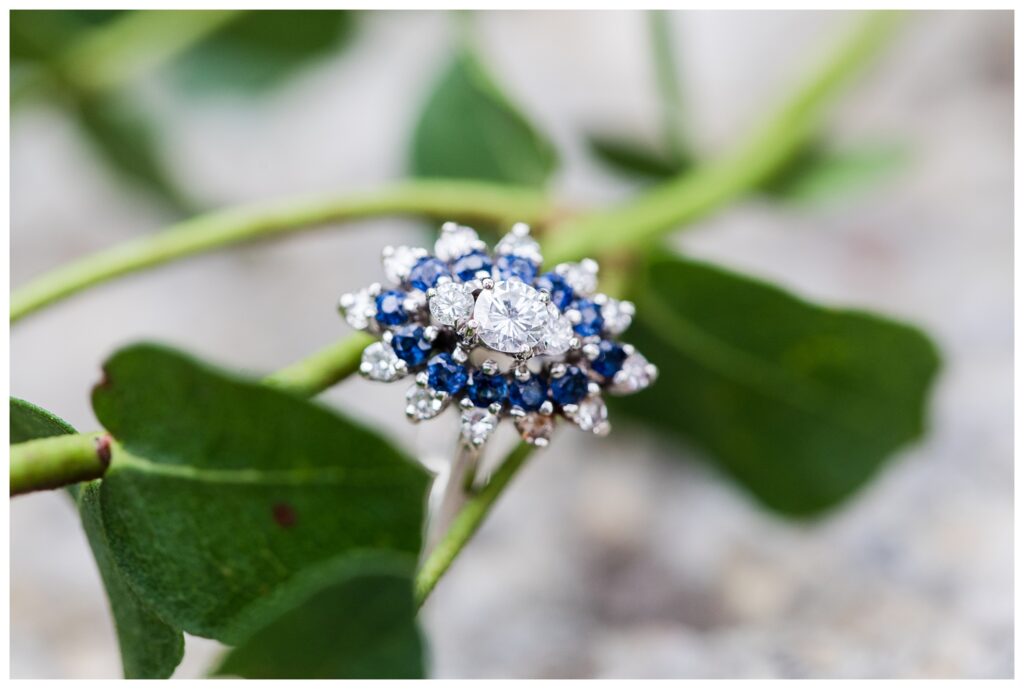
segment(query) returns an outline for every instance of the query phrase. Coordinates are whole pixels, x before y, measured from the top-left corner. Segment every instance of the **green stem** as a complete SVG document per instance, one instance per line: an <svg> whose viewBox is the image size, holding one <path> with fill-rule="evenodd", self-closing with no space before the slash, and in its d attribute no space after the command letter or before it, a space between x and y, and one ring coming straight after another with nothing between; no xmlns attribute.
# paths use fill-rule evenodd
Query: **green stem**
<svg viewBox="0 0 1024 689"><path fill-rule="evenodd" d="M114 442L106 432L71 434L42 438L12 445L10 449L10 495L16 495L46 489L52 489L102 477L109 463ZM362 350L373 339L363 333L356 333L270 375L263 380L265 384L303 396L312 397L344 379L357 370Z"/></svg>
<svg viewBox="0 0 1024 689"><path fill-rule="evenodd" d="M364 333L356 333L266 377L263 382L270 386L288 390L300 395L312 397L344 379L359 369L362 351L375 339Z"/></svg>
<svg viewBox="0 0 1024 689"><path fill-rule="evenodd" d="M421 181L411 182L363 195L302 200L234 209L201 216L172 226L163 231L98 252L39 277L11 293L11 322L15 321L56 301L113 278L185 257L244 242L287 234L312 227L373 216L404 214L456 220L507 222L518 220L538 223L548 212L547 202L539 192L474 182Z"/></svg>
<svg viewBox="0 0 1024 689"><path fill-rule="evenodd" d="M486 485L478 492L470 497L455 517L446 533L423 562L416 576L414 584L414 594L418 606L422 605L433 589L442 575L448 570L455 558L477 530L497 500L513 477L532 454L534 447L522 442L508 455Z"/></svg>
<svg viewBox="0 0 1024 689"><path fill-rule="evenodd" d="M61 55L59 66L61 74L81 92L95 92L109 90L123 86L145 73L167 62L235 18L240 12L236 10L214 10L192 11L170 10L137 10L125 14L111 22L89 32Z"/></svg>
<svg viewBox="0 0 1024 689"><path fill-rule="evenodd" d="M51 489L101 477L110 463L111 451L111 438L105 432L98 433L62 435L28 441L14 445L10 449L10 495L17 495L47 489Z"/></svg>
<svg viewBox="0 0 1024 689"><path fill-rule="evenodd" d="M869 14L831 58L749 140L731 155L674 179L615 209L579 216L566 222L547 238L542 252L550 264L576 259L582 256L645 246L663 234L712 211L756 186L787 163L816 130L824 108L839 91L840 86L875 54L892 30L897 12L874 12Z"/></svg>

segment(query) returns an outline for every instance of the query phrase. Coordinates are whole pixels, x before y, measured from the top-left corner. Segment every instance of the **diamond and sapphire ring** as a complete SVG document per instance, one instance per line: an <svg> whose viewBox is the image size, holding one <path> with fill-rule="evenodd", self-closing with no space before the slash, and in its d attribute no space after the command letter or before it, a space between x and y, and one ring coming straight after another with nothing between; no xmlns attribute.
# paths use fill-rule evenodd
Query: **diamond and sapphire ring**
<svg viewBox="0 0 1024 689"><path fill-rule="evenodd" d="M420 247L385 247L382 264L388 285L375 284L340 298L340 309L350 326L382 337L364 350L359 371L368 379L389 383L414 374L415 381L406 394L406 415L415 422L434 418L451 405L461 410L461 438L466 446L480 448L503 418L511 417L524 442L543 447L548 444L559 415L584 431L605 435L610 429L603 394L630 394L651 385L658 370L629 345L616 341L631 323L634 305L596 292L598 267L593 260L561 264L540 275L541 251L525 224L516 224L491 253L472 228L449 222L443 225L432 254Z"/></svg>

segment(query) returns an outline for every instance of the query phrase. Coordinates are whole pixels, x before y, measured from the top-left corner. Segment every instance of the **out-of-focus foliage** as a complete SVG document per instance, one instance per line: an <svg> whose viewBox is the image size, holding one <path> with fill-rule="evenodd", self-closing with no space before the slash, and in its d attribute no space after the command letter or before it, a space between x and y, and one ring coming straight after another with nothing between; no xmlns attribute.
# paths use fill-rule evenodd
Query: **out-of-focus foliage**
<svg viewBox="0 0 1024 689"><path fill-rule="evenodd" d="M237 93L253 95L280 85L307 66L339 49L354 35L356 13L349 11L269 10L245 12L184 53L172 66L176 81L191 93L207 95L221 95Z"/></svg>
<svg viewBox="0 0 1024 689"><path fill-rule="evenodd" d="M167 32L180 33L191 15L211 14L203 11L147 12L148 22L125 26L143 11L72 11L22 10L11 13L11 97L14 107L26 102L49 101L66 109L101 159L122 178L182 216L197 209L168 167L162 125L142 106L130 83L107 87L103 79L91 74L76 51L102 34L108 39L112 30L152 32L162 38ZM170 39L161 59L169 60L168 71L184 93L210 95L245 94L251 96L267 92L344 45L354 32L355 13L348 11L308 11L274 10L233 13L226 22L219 18L194 20L182 45ZM107 54L101 50L86 52L91 56ZM127 54L123 60L139 59L137 55ZM97 88L93 81L98 80L104 88Z"/></svg>
<svg viewBox="0 0 1024 689"><path fill-rule="evenodd" d="M701 448L712 460L768 507L793 516L811 516L835 506L870 479L893 452L922 434L928 395L939 365L937 353L928 338L916 329L864 312L826 309L798 299L772 285L706 264L659 252L631 281L631 295L637 304L638 320L630 331L631 339L661 370L660 381L642 394L620 400L616 406L638 421Z"/></svg>
<svg viewBox="0 0 1024 689"><path fill-rule="evenodd" d="M416 125L412 140L411 173L419 177L464 178L508 183L520 186L544 187L557 166L557 156L551 144L526 118L486 71L476 55L466 48L458 53L435 86Z"/></svg>
<svg viewBox="0 0 1024 689"><path fill-rule="evenodd" d="M797 203L826 202L862 191L886 181L892 176L897 174L908 164L908 156L902 147L890 145L863 145L858 148L846 150L830 150L822 146L810 146L779 173L765 182L761 188L764 193L776 199Z"/></svg>
<svg viewBox="0 0 1024 689"><path fill-rule="evenodd" d="M692 165L692 161L679 159L622 137L595 135L587 136L588 148L595 158L611 169L624 174L636 177L645 181L657 181L667 179L683 173Z"/></svg>

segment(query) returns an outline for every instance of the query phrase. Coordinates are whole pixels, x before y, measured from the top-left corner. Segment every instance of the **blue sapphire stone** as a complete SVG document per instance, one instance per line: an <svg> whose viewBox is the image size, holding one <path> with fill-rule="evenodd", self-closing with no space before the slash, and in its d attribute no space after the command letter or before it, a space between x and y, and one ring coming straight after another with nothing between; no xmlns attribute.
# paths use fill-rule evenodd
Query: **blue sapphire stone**
<svg viewBox="0 0 1024 689"><path fill-rule="evenodd" d="M508 384L506 379L499 374L491 375L484 374L479 371L475 371L470 382L468 391L469 397L474 404L479 407L486 407L495 402L503 402L506 395Z"/></svg>
<svg viewBox="0 0 1024 689"><path fill-rule="evenodd" d="M451 354L442 353L433 357L428 363L428 384L432 389L454 395L461 391L466 384L468 377L468 373L465 367L455 362Z"/></svg>
<svg viewBox="0 0 1024 689"><path fill-rule="evenodd" d="M509 386L508 397L512 406L521 408L525 411L534 411L538 410L547 397L547 387L543 379L539 376L532 376L524 382L514 378Z"/></svg>
<svg viewBox="0 0 1024 689"><path fill-rule="evenodd" d="M588 378L582 370L575 366L569 366L562 377L550 379L550 393L554 402L561 406L572 404L578 404L588 393Z"/></svg>
<svg viewBox="0 0 1024 689"><path fill-rule="evenodd" d="M538 278L536 282L536 288L548 291L551 296L551 303L555 305L559 310L564 310L572 301L574 297L573 291L564 278L556 273L552 272L548 272Z"/></svg>
<svg viewBox="0 0 1024 689"><path fill-rule="evenodd" d="M408 319L408 315L405 310L403 304L406 294L397 290L390 290L382 293L376 297L376 313L375 318L381 324L387 326L394 326L404 324Z"/></svg>
<svg viewBox="0 0 1024 689"><path fill-rule="evenodd" d="M491 272L492 268L492 263L489 257L483 252L477 251L461 257L454 262L453 269L458 278L464 282L474 279L477 272L482 271Z"/></svg>
<svg viewBox="0 0 1024 689"><path fill-rule="evenodd" d="M604 340L599 344L600 352L598 356L591 362L591 368L606 379L611 379L620 370L627 355L623 347L615 342Z"/></svg>
<svg viewBox="0 0 1024 689"><path fill-rule="evenodd" d="M517 278L528 284L532 284L537 275L538 265L526 258L512 255L502 255L497 259L496 264L499 279L508 279L512 277Z"/></svg>
<svg viewBox="0 0 1024 689"><path fill-rule="evenodd" d="M581 315L581 319L579 323L574 326L575 332L580 335L586 337L600 334L603 328L604 320L602 316L600 307L592 301L588 299L579 299L570 306L579 311Z"/></svg>
<svg viewBox="0 0 1024 689"><path fill-rule="evenodd" d="M417 366L423 363L429 356L432 345L423 336L424 330L422 326L408 325L394 331L391 346L397 356L411 366Z"/></svg>
<svg viewBox="0 0 1024 689"><path fill-rule="evenodd" d="M412 286L423 291L435 286L439 278L443 276L450 276L449 270L446 264L438 258L432 257L423 257L412 268L409 275L409 281Z"/></svg>

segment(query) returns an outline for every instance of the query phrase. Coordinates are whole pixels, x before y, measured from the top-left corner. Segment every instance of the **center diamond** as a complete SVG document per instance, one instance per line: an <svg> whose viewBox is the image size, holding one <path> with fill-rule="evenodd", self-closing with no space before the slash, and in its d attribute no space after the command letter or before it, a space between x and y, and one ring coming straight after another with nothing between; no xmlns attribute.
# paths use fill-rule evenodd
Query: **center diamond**
<svg viewBox="0 0 1024 689"><path fill-rule="evenodd" d="M479 337L487 346L498 351L512 354L531 349L541 341L546 331L550 318L546 302L539 291L519 280L497 281L492 289L481 291L476 301L473 317L479 325Z"/></svg>

